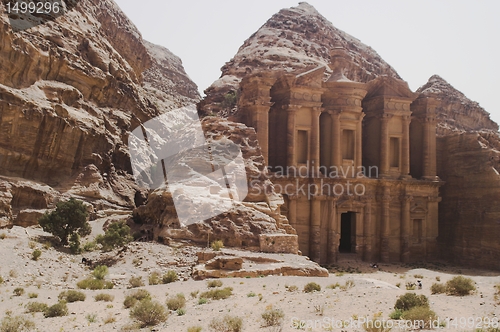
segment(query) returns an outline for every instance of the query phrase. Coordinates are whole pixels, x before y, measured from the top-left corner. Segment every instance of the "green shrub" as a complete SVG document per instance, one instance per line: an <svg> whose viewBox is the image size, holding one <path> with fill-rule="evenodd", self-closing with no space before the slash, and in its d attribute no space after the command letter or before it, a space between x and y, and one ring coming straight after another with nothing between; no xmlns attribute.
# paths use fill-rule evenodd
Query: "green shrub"
<svg viewBox="0 0 500 332"><path fill-rule="evenodd" d="M321 291L321 286L318 284L314 282L310 282L304 286L304 292L309 293L315 291Z"/></svg>
<svg viewBox="0 0 500 332"><path fill-rule="evenodd" d="M87 252L92 252L96 250L97 250L97 243L94 241L88 241L90 242L86 242L83 246L83 250Z"/></svg>
<svg viewBox="0 0 500 332"><path fill-rule="evenodd" d="M112 302L114 300L114 296L110 294L105 293L101 293L94 296L95 301L97 301Z"/></svg>
<svg viewBox="0 0 500 332"><path fill-rule="evenodd" d="M72 290L68 290L60 293L58 296L59 301L63 300L70 303L80 301L85 301L86 296L83 292Z"/></svg>
<svg viewBox="0 0 500 332"><path fill-rule="evenodd" d="M437 320L437 316L429 307L423 306L416 306L403 313L401 318L413 322L412 327L416 329L428 329L432 328L432 322Z"/></svg>
<svg viewBox="0 0 500 332"><path fill-rule="evenodd" d="M218 280L212 280L207 282L207 287L210 288L221 287L223 285L222 281Z"/></svg>
<svg viewBox="0 0 500 332"><path fill-rule="evenodd" d="M155 271L150 274L148 279L149 283L149 285L157 285L161 283L160 273Z"/></svg>
<svg viewBox="0 0 500 332"><path fill-rule="evenodd" d="M207 299L202 297L202 298L199 299L198 304L200 305L205 304L209 301Z"/></svg>
<svg viewBox="0 0 500 332"><path fill-rule="evenodd" d="M134 240L130 233L130 227L123 221L110 224L106 231L104 235L100 235L96 238L96 242L102 245L102 251L109 251L117 247L121 247Z"/></svg>
<svg viewBox="0 0 500 332"><path fill-rule="evenodd" d="M242 318L234 316L226 315L222 318L218 318L218 317L213 318L209 325L209 328L214 331L219 332L238 332L242 331L243 322Z"/></svg>
<svg viewBox="0 0 500 332"><path fill-rule="evenodd" d="M27 313L44 312L49 308L47 304L39 302L30 302L26 304L25 307Z"/></svg>
<svg viewBox="0 0 500 332"><path fill-rule="evenodd" d="M104 289L111 289L115 286L114 285L111 281L106 281L98 279L92 278L89 278L82 280L77 283L77 287L81 289L99 290Z"/></svg>
<svg viewBox="0 0 500 332"><path fill-rule="evenodd" d="M37 298L38 296L38 294L33 292L29 293L28 292L28 296L31 300L33 298Z"/></svg>
<svg viewBox="0 0 500 332"><path fill-rule="evenodd" d="M88 314L87 313L86 318L89 323L95 323L97 320L97 315L95 314Z"/></svg>
<svg viewBox="0 0 500 332"><path fill-rule="evenodd" d="M68 309L65 301L57 303L51 306L45 311L44 312L44 316L47 318L51 317L55 317L66 316L68 313Z"/></svg>
<svg viewBox="0 0 500 332"><path fill-rule="evenodd" d="M101 266L97 266L92 273L95 278L99 280L103 280L106 276L108 273L108 267L103 265L99 265Z"/></svg>
<svg viewBox="0 0 500 332"><path fill-rule="evenodd" d="M215 241L211 243L211 248L215 251L220 251L224 246L223 241L219 240Z"/></svg>
<svg viewBox="0 0 500 332"><path fill-rule="evenodd" d="M446 286L444 284L440 283L433 283L430 289L431 290L431 294L438 294L445 293L446 291Z"/></svg>
<svg viewBox="0 0 500 332"><path fill-rule="evenodd" d="M141 276L136 276L138 277L132 277L129 279L129 283L131 288L136 288L144 286L144 283Z"/></svg>
<svg viewBox="0 0 500 332"><path fill-rule="evenodd" d="M446 284L446 291L448 295L463 296L468 295L473 291L476 289L473 283L472 279L463 277L464 276L457 276L449 280Z"/></svg>
<svg viewBox="0 0 500 332"><path fill-rule="evenodd" d="M428 298L424 295L417 295L414 293L410 293L410 292L400 296L396 302L394 308L403 311L407 311L414 307L429 307L429 305Z"/></svg>
<svg viewBox="0 0 500 332"><path fill-rule="evenodd" d="M165 284L171 283L176 281L180 279L179 278L175 270L170 270L165 274L163 275L162 279L162 283Z"/></svg>
<svg viewBox="0 0 500 332"><path fill-rule="evenodd" d="M403 311L399 309L396 309L388 316L392 319L397 320L401 319L402 315L403 315Z"/></svg>
<svg viewBox="0 0 500 332"><path fill-rule="evenodd" d="M279 325L283 322L284 318L284 313L281 309L277 309L269 308L265 310L265 312L261 315L265 322L265 326L275 326Z"/></svg>
<svg viewBox="0 0 500 332"><path fill-rule="evenodd" d="M180 308L176 310L176 312L178 316L182 316L185 315L186 311L186 309L184 308Z"/></svg>
<svg viewBox="0 0 500 332"><path fill-rule="evenodd" d="M2 320L0 324L0 332L24 332L31 331L35 329L35 323L32 321L22 316L14 316L6 315Z"/></svg>
<svg viewBox="0 0 500 332"><path fill-rule="evenodd" d="M82 251L80 239L80 235L78 233L74 233L70 235L69 240L69 247L72 254L80 254Z"/></svg>
<svg viewBox="0 0 500 332"><path fill-rule="evenodd" d="M216 300L225 299L232 295L232 290L234 289L230 287L226 287L222 289L213 289L203 293L199 296L201 300L201 298L211 299Z"/></svg>
<svg viewBox="0 0 500 332"><path fill-rule="evenodd" d="M251 292L247 294L247 297L254 297L257 295L253 292Z"/></svg>
<svg viewBox="0 0 500 332"><path fill-rule="evenodd" d="M20 296L24 294L25 290L23 288L19 287L17 288L15 288L13 292L15 296Z"/></svg>
<svg viewBox="0 0 500 332"><path fill-rule="evenodd" d="M42 253L41 250L37 249L35 249L32 253L32 260L37 261L40 257Z"/></svg>
<svg viewBox="0 0 500 332"><path fill-rule="evenodd" d="M153 326L158 324L167 320L168 316L168 313L163 305L155 301L151 301L150 299L145 299L140 302L132 309L130 313L130 317L140 322L142 326Z"/></svg>
<svg viewBox="0 0 500 332"><path fill-rule="evenodd" d="M139 289L129 295L125 297L124 304L125 308L129 308L134 306L137 303L144 300L151 300L151 295L147 290L143 289Z"/></svg>
<svg viewBox="0 0 500 332"><path fill-rule="evenodd" d="M175 296L168 298L166 304L169 310L175 311L184 307L185 307L186 301L186 300L183 294L178 294Z"/></svg>
<svg viewBox="0 0 500 332"><path fill-rule="evenodd" d="M83 236L91 234L91 227L87 220L88 213L86 208L82 202L71 198L69 201L57 203L55 210L49 213L44 214L39 220L39 223L43 230L52 234L60 240L61 244L65 245L68 244L68 239L71 234L77 233Z"/></svg>
<svg viewBox="0 0 500 332"><path fill-rule="evenodd" d="M187 332L200 332L202 331L202 327L198 326L192 326L194 327L189 327L187 330Z"/></svg>

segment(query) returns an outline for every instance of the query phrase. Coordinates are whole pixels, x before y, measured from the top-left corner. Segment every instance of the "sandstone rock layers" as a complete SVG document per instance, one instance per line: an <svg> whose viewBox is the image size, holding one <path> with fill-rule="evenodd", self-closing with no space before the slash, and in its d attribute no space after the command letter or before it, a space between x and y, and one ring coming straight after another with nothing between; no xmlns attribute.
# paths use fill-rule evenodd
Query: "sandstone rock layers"
<svg viewBox="0 0 500 332"><path fill-rule="evenodd" d="M444 135L462 132L488 130L498 131L498 124L491 120L489 114L476 102L470 100L464 94L457 90L442 78L438 75L434 75L429 79L427 83L416 91L428 95L433 95L438 98L440 102L436 109L437 121L438 121L437 132L438 135Z"/></svg>
<svg viewBox="0 0 500 332"><path fill-rule="evenodd" d="M196 86L185 73L180 59L167 50L144 41L136 28L112 1L82 0L72 11L52 22L21 32L14 32L5 13L4 4L0 4L0 99L0 175L5 178L0 187L0 216L2 225L7 225L19 215L29 215L23 209L42 209L53 206L53 200L42 206L18 203L27 200L18 198L32 195L31 200L45 200L45 191L27 190L28 187L51 186L56 200L63 194L76 195L92 201L124 207L133 207L137 198L144 196L131 177L130 161L126 147L129 131L141 123L167 110L198 101L199 97ZM15 178L26 179L21 187Z"/></svg>
<svg viewBox="0 0 500 332"><path fill-rule="evenodd" d="M237 91L240 80L245 76L253 73L274 71L283 72L303 72L321 66L325 66L329 72L330 51L337 46L347 50L351 59L351 65L346 75L351 80L361 82L367 82L381 75L385 75L400 78L396 71L379 56L372 48L367 46L354 37L336 28L314 8L305 2L301 2L297 7L283 9L271 18L255 33L246 40L233 58L222 67L222 74L220 79L216 81L205 91L207 98L200 104L200 108L207 114L223 111L221 115L227 115L222 105L225 95L230 91Z"/></svg>

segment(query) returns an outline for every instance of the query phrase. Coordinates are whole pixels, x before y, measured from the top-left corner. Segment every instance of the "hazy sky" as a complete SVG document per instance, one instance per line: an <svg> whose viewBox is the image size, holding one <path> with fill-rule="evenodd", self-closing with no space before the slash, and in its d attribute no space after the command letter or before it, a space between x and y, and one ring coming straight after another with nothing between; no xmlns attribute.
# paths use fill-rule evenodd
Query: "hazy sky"
<svg viewBox="0 0 500 332"><path fill-rule="evenodd" d="M493 120L500 123L500 107L496 99L500 94L500 18L500 2L495 0L482 1L432 0L406 1L396 0L309 0L308 3L312 5L335 26L357 38L377 51L409 84L411 89L415 90L422 85L434 74L438 74L471 99L476 101L491 114ZM220 68L234 56L244 41L280 9L298 5L298 0L254 0L250 1L230 0L142 0L114 0L137 26L145 39L166 47L181 58L187 73L202 91L221 75Z"/></svg>

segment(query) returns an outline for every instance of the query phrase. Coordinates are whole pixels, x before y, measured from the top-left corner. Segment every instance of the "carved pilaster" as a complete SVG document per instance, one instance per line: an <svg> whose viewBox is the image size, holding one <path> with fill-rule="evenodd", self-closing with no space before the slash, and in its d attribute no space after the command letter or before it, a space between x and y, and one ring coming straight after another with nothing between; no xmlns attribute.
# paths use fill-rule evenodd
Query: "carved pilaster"
<svg viewBox="0 0 500 332"><path fill-rule="evenodd" d="M381 126L380 135L380 173L382 177L388 176L389 172L389 137L388 124L390 120L393 116L392 114L385 113L380 115L380 121Z"/></svg>
<svg viewBox="0 0 500 332"><path fill-rule="evenodd" d="M341 143L341 125L340 121L341 111L328 111L331 117L332 121L332 131L333 141L331 155L332 160L330 164L338 169L342 166Z"/></svg>
<svg viewBox="0 0 500 332"><path fill-rule="evenodd" d="M310 251L309 255L312 260L319 263L320 259L320 252L321 248L320 237L321 213L321 201L326 198L323 196L313 196L311 203L311 217L310 240Z"/></svg>
<svg viewBox="0 0 500 332"><path fill-rule="evenodd" d="M402 148L401 146L402 152L402 157L401 174L402 178L409 178L410 168L410 135L409 131L410 121L410 115L406 115L402 117L403 121L402 123L403 127Z"/></svg>
<svg viewBox="0 0 500 332"><path fill-rule="evenodd" d="M286 109L288 113L287 128L287 140L288 144L287 149L287 165L293 167L297 166L295 154L296 142L295 138L296 126L296 119L297 111L302 107L298 105L288 105Z"/></svg>
<svg viewBox="0 0 500 332"><path fill-rule="evenodd" d="M381 250L381 262L389 262L390 259L389 252L390 221L390 203L391 199L389 187L384 187L383 194L381 198L382 203L381 216L382 223Z"/></svg>
<svg viewBox="0 0 500 332"><path fill-rule="evenodd" d="M401 230L400 234L401 238L401 247L400 258L401 262L406 263L410 262L410 250L409 246L410 236L410 213L411 203L414 197L406 195L401 198Z"/></svg>
<svg viewBox="0 0 500 332"><path fill-rule="evenodd" d="M319 177L320 157L320 116L323 110L322 108L318 107L312 107L312 126L310 147L311 155L310 169L310 173L312 177Z"/></svg>

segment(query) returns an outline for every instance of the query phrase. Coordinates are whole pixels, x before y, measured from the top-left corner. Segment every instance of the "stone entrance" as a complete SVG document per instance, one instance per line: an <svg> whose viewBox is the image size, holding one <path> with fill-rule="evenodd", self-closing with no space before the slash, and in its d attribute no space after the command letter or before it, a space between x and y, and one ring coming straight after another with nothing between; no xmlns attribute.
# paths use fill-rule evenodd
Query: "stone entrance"
<svg viewBox="0 0 500 332"><path fill-rule="evenodd" d="M356 232L355 215L353 212L341 213L340 241L339 248L339 253L355 253L356 247L356 238L355 236Z"/></svg>

